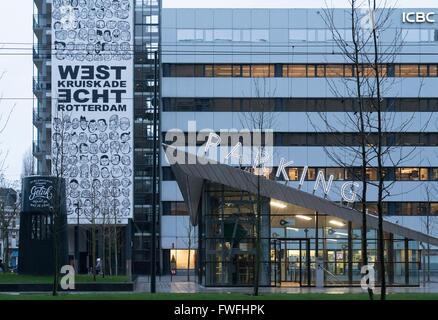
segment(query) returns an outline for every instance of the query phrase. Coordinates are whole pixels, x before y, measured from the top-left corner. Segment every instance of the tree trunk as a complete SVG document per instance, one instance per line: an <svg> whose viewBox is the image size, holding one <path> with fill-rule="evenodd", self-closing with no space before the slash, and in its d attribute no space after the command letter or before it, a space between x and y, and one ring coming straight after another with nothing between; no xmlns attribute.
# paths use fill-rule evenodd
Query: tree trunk
<svg viewBox="0 0 438 320"><path fill-rule="evenodd" d="M256 210L257 208L256 217L256 226L255 230L256 234L256 245L255 264L254 287L254 295L257 296L259 295L260 267L261 244L260 242L261 236L260 238L261 220L260 222L261 216L261 207L260 184L260 172L257 172L257 205ZM256 166L259 167L259 165Z"/></svg>
<svg viewBox="0 0 438 320"><path fill-rule="evenodd" d="M108 255L107 262L109 275L112 276L112 242L111 240L112 236L111 227L109 226L107 231L108 235Z"/></svg>
<svg viewBox="0 0 438 320"><path fill-rule="evenodd" d="M4 270L5 268L4 272L8 272L9 268L9 245L10 247L9 238L9 232L6 228L6 231L2 234L4 234L4 240L5 238L3 249Z"/></svg>
<svg viewBox="0 0 438 320"><path fill-rule="evenodd" d="M103 279L105 277L106 261L106 249L105 232L105 225L103 225L102 228L102 246L101 265L101 269Z"/></svg>
<svg viewBox="0 0 438 320"><path fill-rule="evenodd" d="M53 248L53 257L54 261L53 278L53 282L52 295L57 297L58 293L59 276L58 269L58 251L57 230L57 221L55 212L53 212L52 215L52 228Z"/></svg>
<svg viewBox="0 0 438 320"><path fill-rule="evenodd" d="M92 231L92 260L93 276L93 280L96 281L96 242L95 225L93 222Z"/></svg>
<svg viewBox="0 0 438 320"><path fill-rule="evenodd" d="M191 250L191 246L189 243L188 254L188 258L187 273L187 281L190 282L190 262L191 258L190 260Z"/></svg>
<svg viewBox="0 0 438 320"><path fill-rule="evenodd" d="M378 254L379 258L381 287L381 300L386 300L386 288L384 243L383 222L383 208L382 204L384 183L383 178L383 157L382 146L383 140L382 133L383 135L382 118L381 91L380 85L379 62L379 57L376 27L374 24L372 33L373 37L374 55L374 69L376 81L376 99L378 123L377 124L378 139L377 152L378 178L378 198L377 202L378 216ZM373 0L373 22L374 20L374 15L376 8L376 0Z"/></svg>
<svg viewBox="0 0 438 320"><path fill-rule="evenodd" d="M114 251L115 269L115 274L117 277L118 273L118 232L117 227L115 224L114 231Z"/></svg>

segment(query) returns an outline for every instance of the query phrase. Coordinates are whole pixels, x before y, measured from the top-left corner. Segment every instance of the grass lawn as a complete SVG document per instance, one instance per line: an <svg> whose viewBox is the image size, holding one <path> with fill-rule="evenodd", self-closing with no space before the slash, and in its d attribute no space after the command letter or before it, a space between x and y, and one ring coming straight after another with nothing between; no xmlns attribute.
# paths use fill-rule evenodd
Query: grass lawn
<svg viewBox="0 0 438 320"><path fill-rule="evenodd" d="M0 273L0 284L8 283L9 284L13 283L28 284L42 284L49 283L49 284L53 282L53 276L41 276L25 275L21 275L9 273ZM107 276L103 277L98 275L96 278L96 282L103 283L128 282L128 276ZM94 282L92 275L76 275L76 283L87 283Z"/></svg>
<svg viewBox="0 0 438 320"><path fill-rule="evenodd" d="M268 294L263 294L257 297L252 296L248 294L230 293L189 293L185 294L159 293L155 294L143 293L97 293L95 294L64 294L54 297L49 294L0 294L0 300L235 300L325 300L368 300L367 294L327 294L315 293L293 294L278 293ZM438 300L438 294L410 293L397 293L387 295L387 300ZM378 299L377 294L374 298Z"/></svg>

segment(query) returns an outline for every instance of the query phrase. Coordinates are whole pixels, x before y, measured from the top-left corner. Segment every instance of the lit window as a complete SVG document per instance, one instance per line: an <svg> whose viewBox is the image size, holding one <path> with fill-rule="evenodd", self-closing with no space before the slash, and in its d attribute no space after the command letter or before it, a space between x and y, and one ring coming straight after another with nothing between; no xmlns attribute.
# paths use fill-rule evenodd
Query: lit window
<svg viewBox="0 0 438 320"><path fill-rule="evenodd" d="M396 172L396 178L397 180L406 181L408 181L427 180L428 176L428 172L427 168L399 168Z"/></svg>
<svg viewBox="0 0 438 320"><path fill-rule="evenodd" d="M292 181L298 181L300 179L300 175L299 170L298 168L289 168L288 173L289 179Z"/></svg>
<svg viewBox="0 0 438 320"><path fill-rule="evenodd" d="M327 168L326 171L326 179L330 179L328 178L332 175L334 176L334 180L344 180L345 177L344 170L343 168Z"/></svg>
<svg viewBox="0 0 438 320"><path fill-rule="evenodd" d="M401 77L418 77L419 72L417 64L411 64L413 65L406 64L408 65L399 65L398 68L398 73L397 70L397 65L396 68L396 74Z"/></svg>
<svg viewBox="0 0 438 320"><path fill-rule="evenodd" d="M195 260L196 254L196 250L190 250L190 262L189 259L189 250L183 249L174 249L170 250L170 258L171 266L174 262L176 266L176 269L187 269L189 265L189 261L190 263L190 269L194 269L196 261Z"/></svg>
<svg viewBox="0 0 438 320"><path fill-rule="evenodd" d="M251 68L251 73L252 77L272 77L274 74L274 66L272 65L252 65Z"/></svg>
<svg viewBox="0 0 438 320"><path fill-rule="evenodd" d="M306 65L285 65L283 68L283 72L286 76L287 77L301 77L305 78L306 76Z"/></svg>
<svg viewBox="0 0 438 320"><path fill-rule="evenodd" d="M230 65L216 65L214 68L214 76L217 77L232 77L233 72L232 71L232 66Z"/></svg>
<svg viewBox="0 0 438 320"><path fill-rule="evenodd" d="M326 68L326 77L342 77L344 76L343 65L327 65Z"/></svg>

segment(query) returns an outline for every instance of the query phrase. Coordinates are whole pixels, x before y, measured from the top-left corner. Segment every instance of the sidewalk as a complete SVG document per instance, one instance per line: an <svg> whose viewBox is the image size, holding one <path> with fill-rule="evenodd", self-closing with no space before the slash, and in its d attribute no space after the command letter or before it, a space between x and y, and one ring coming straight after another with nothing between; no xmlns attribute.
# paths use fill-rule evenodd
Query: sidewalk
<svg viewBox="0 0 438 320"><path fill-rule="evenodd" d="M244 293L251 293L253 288L239 288L223 287L207 288L196 283L197 277L191 277L192 281L188 282L185 276L173 277L172 282L169 276L157 277L156 286L157 292L170 293ZM260 287L260 293L288 293L292 294L305 293L325 293L332 294L355 293L363 293L364 291L359 287L350 288L346 287L308 288L302 287ZM438 281L435 282L427 283L426 286L414 287L387 287L387 293L438 293ZM137 278L134 287L135 292L150 292L150 280L148 276L142 276ZM377 295L380 290L378 286L375 291Z"/></svg>

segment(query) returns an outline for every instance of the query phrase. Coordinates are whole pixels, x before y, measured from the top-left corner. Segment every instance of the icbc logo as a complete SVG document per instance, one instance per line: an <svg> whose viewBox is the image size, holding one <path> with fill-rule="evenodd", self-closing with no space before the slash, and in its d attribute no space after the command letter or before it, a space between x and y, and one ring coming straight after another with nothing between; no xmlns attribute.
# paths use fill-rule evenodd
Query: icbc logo
<svg viewBox="0 0 438 320"><path fill-rule="evenodd" d="M435 13L436 12L403 12L403 23L434 23L435 21L434 17Z"/></svg>

